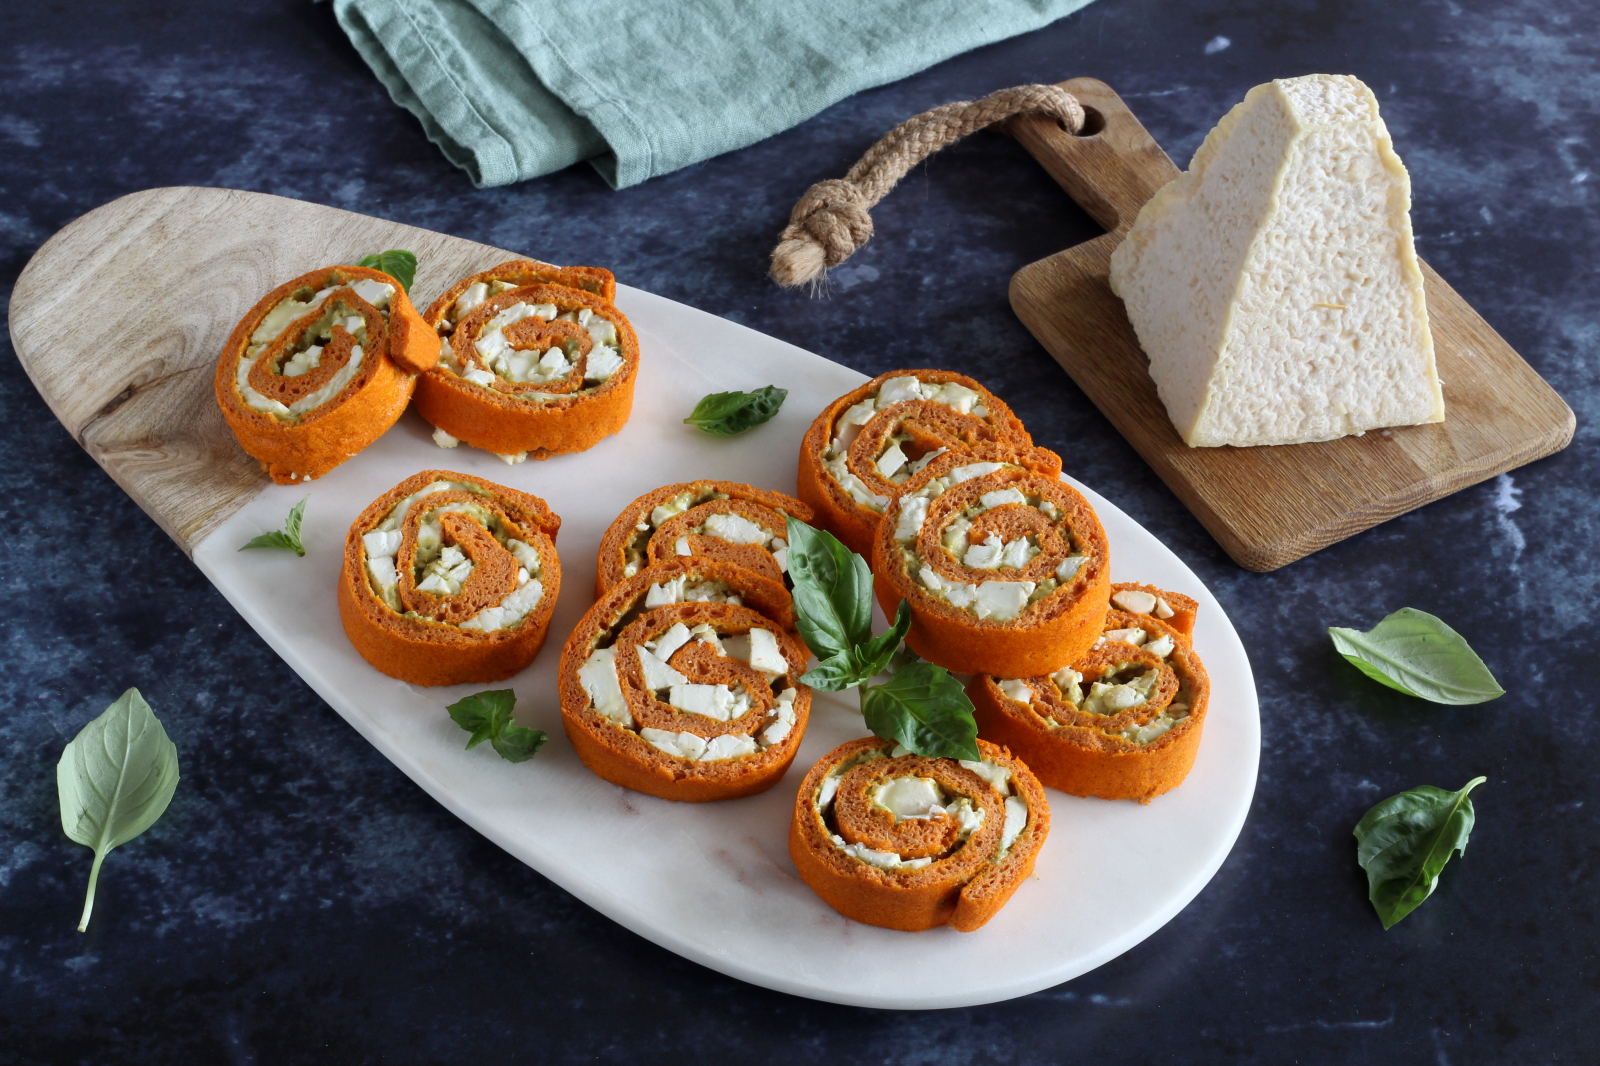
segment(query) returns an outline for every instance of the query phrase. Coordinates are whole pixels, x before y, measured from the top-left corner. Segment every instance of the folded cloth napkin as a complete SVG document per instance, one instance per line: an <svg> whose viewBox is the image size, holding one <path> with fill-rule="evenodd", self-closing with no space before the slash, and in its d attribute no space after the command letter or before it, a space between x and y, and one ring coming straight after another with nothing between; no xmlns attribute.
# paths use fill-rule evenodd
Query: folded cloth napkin
<svg viewBox="0 0 1600 1066"><path fill-rule="evenodd" d="M1090 0L609 0L333 0L338 22L396 101L420 118L430 139L479 186L496 186L539 176L588 158L612 186L622 188L749 144L788 128L854 92L902 78L956 54L1045 25L1086 5Z"/></svg>

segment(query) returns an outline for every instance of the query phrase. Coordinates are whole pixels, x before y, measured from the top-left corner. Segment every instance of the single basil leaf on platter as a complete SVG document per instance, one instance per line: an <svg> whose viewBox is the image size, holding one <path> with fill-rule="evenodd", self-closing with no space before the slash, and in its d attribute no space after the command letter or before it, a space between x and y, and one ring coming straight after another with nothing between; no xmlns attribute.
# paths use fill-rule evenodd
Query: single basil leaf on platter
<svg viewBox="0 0 1600 1066"><path fill-rule="evenodd" d="M418 261L414 253L406 250L392 249L381 253L363 257L355 265L366 268L379 270L396 279L407 293L414 279Z"/></svg>
<svg viewBox="0 0 1600 1066"><path fill-rule="evenodd" d="M1358 844L1358 861L1369 877L1369 897L1386 931L1428 898L1453 851L1463 853L1475 821L1475 810L1467 794L1487 779L1479 775L1455 792L1424 785L1385 799L1370 809L1353 830Z"/></svg>
<svg viewBox="0 0 1600 1066"><path fill-rule="evenodd" d="M902 666L885 685L864 688L861 698L862 712L868 727L877 737L897 742L919 755L980 761L981 755L976 743L977 728L973 716L973 706L962 685L943 668L923 661Z"/></svg>
<svg viewBox="0 0 1600 1066"><path fill-rule="evenodd" d="M179 779L177 750L137 688L130 688L98 717L86 725L65 748L57 767L58 796L63 829L71 839L94 850L85 903L78 929L85 932L91 914L101 865L107 853L147 830L168 807Z"/></svg>
<svg viewBox="0 0 1600 1066"><path fill-rule="evenodd" d="M548 738L545 732L515 725L511 720L516 698L513 689L487 690L467 696L446 708L452 720L471 735L465 747L469 750L487 739L494 750L509 761L520 762L532 757Z"/></svg>
<svg viewBox="0 0 1600 1066"><path fill-rule="evenodd" d="M285 529L259 535L240 547L240 551L255 548L280 548L292 551L299 557L304 557L306 553L301 537L303 515L308 496L297 503L291 510L285 522Z"/></svg>
<svg viewBox="0 0 1600 1066"><path fill-rule="evenodd" d="M1337 650L1364 674L1395 690L1438 703L1460 705L1482 703L1505 694L1489 670L1463 637L1432 614L1405 607L1388 616L1368 632L1333 626L1328 631Z"/></svg>
<svg viewBox="0 0 1600 1066"><path fill-rule="evenodd" d="M787 521L788 552L786 559L800 636L819 659L826 660L854 649L871 638L871 573L864 560L829 534L790 517Z"/></svg>
<svg viewBox="0 0 1600 1066"><path fill-rule="evenodd" d="M751 392L729 392L709 394L700 400L689 417L684 422L711 434L721 436L737 435L768 421L778 413L787 394L786 390L769 385Z"/></svg>

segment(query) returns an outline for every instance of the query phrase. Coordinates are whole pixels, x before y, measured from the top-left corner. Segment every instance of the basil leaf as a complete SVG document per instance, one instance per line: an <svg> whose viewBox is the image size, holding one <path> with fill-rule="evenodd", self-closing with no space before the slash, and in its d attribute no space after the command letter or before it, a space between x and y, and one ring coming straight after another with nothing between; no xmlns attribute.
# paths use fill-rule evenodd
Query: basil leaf
<svg viewBox="0 0 1600 1066"><path fill-rule="evenodd" d="M910 623L908 603L902 601L895 624L891 629L847 651L830 656L800 678L801 683L825 691L836 692L862 684L889 669Z"/></svg>
<svg viewBox="0 0 1600 1066"><path fill-rule="evenodd" d="M788 551L786 560L800 635L818 659L826 661L871 639L871 574L866 562L830 534L788 517L787 526Z"/></svg>
<svg viewBox="0 0 1600 1066"><path fill-rule="evenodd" d="M923 661L902 667L885 685L864 688L861 698L862 711L867 725L877 737L895 741L914 752L928 757L979 760L981 755L976 743L977 728L973 716L973 706L962 685L943 668Z"/></svg>
<svg viewBox="0 0 1600 1066"><path fill-rule="evenodd" d="M1505 694L1485 664L1460 635L1432 614L1406 607L1388 616L1368 632L1332 626L1328 631L1337 650L1364 674L1396 690L1437 703L1460 705L1482 703Z"/></svg>
<svg viewBox="0 0 1600 1066"><path fill-rule="evenodd" d="M304 557L306 553L301 538L302 519L308 495L292 508L285 522L285 530L266 533L253 538L239 549L241 551L254 548L281 548L293 551L297 556Z"/></svg>
<svg viewBox="0 0 1600 1066"><path fill-rule="evenodd" d="M786 390L770 385L751 392L729 392L709 394L700 400L689 417L682 421L714 435L723 436L737 435L769 420L777 414L787 394Z"/></svg>
<svg viewBox="0 0 1600 1066"><path fill-rule="evenodd" d="M137 837L154 823L167 808L180 777L176 748L136 687L130 688L98 717L86 725L65 748L57 767L58 795L63 828L69 838L94 850L85 903L78 929L85 932L91 915L101 864L111 850Z"/></svg>
<svg viewBox="0 0 1600 1066"><path fill-rule="evenodd" d="M467 696L446 708L453 721L472 734L465 747L469 750L487 739L502 757L515 763L530 759L548 739L546 732L516 725L510 721L516 698L513 689L502 690L487 690Z"/></svg>
<svg viewBox="0 0 1600 1066"><path fill-rule="evenodd" d="M887 669L905 637L911 621L908 601L902 600L897 611L895 622L888 631L861 644L855 651L865 679L875 676Z"/></svg>
<svg viewBox="0 0 1600 1066"><path fill-rule="evenodd" d="M378 254L365 256L356 263L357 266L381 271L389 275L399 282L403 290L408 293L415 276L418 261L414 253L406 250L393 249Z"/></svg>
<svg viewBox="0 0 1600 1066"><path fill-rule="evenodd" d="M1370 809L1353 830L1358 844L1358 861L1368 874L1370 899L1386 931L1428 898L1453 851L1463 853L1475 821L1475 810L1467 794L1487 779L1479 775L1455 793L1431 786L1421 786L1385 799Z"/></svg>

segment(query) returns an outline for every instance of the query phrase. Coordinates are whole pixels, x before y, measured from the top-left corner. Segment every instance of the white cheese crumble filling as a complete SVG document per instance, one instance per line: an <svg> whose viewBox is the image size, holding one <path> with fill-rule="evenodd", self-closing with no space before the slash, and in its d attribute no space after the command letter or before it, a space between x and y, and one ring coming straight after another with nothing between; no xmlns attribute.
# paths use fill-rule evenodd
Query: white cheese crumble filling
<svg viewBox="0 0 1600 1066"><path fill-rule="evenodd" d="M875 396L869 396L846 410L837 421L832 438L822 454L823 466L855 503L879 513L886 509L890 498L873 492L848 469L848 453L863 427L881 410L906 400L922 400L944 404L959 413L986 419L988 411L977 392L956 383L940 385L908 375L886 380ZM876 471L885 479L902 484L947 449L940 448L911 461L901 447L909 438L895 437L875 462Z"/></svg>
<svg viewBox="0 0 1600 1066"><path fill-rule="evenodd" d="M1031 704L1034 694L1033 690L1025 681L1018 679L1000 679L997 685L1008 699L1025 704Z"/></svg>
<svg viewBox="0 0 1600 1066"><path fill-rule="evenodd" d="M363 278L348 285L334 285L320 290L303 302L290 295L266 314L251 335L247 349L236 370L236 385L243 401L254 410L282 419L301 416L321 406L339 394L356 375L365 356L361 343L355 344L347 363L323 387L289 405L266 397L248 383L249 374L267 347L295 321L321 307L328 297L346 287L382 313L386 319L394 286ZM280 372L283 377L298 377L320 366L325 344L312 344L306 350L296 353L286 360ZM365 336L365 321L359 313L312 327L321 341L330 340L333 324L339 324L358 339Z"/></svg>
<svg viewBox="0 0 1600 1066"><path fill-rule="evenodd" d="M708 581L688 584L688 575L680 575L665 582L653 583L647 591L645 602L646 609L682 602L717 602L738 605L742 602L739 596L728 591L727 587L720 582Z"/></svg>
<svg viewBox="0 0 1600 1066"><path fill-rule="evenodd" d="M674 653L693 641L705 642L717 653L743 659L773 680L789 671L773 632L759 628L721 638L710 625L687 626L676 622L653 641L648 641L636 648L646 689L678 711L724 722L745 716L755 703L742 684L736 691L725 684L695 684L669 664ZM665 753L695 761L716 761L754 754L785 740L798 722L794 704L799 690L788 686L779 692L758 736L728 734L706 739L692 730L675 731L644 727L637 735ZM625 728L632 729L635 723L623 697L614 648L600 648L593 651L579 671L579 680L596 711Z"/></svg>
<svg viewBox="0 0 1600 1066"><path fill-rule="evenodd" d="M473 343L474 351L485 366L467 369L461 376L474 384L493 389L497 381L534 384L548 384L566 379L573 371L581 346L575 341L564 341L541 350L517 350L505 335L506 328L531 317L545 321L574 321L588 333L591 341L582 383L603 383L625 366L617 330L612 322L588 308L562 312L552 303L530 304L520 301L500 311L486 323ZM496 281L496 293L490 293L484 282L471 285L456 302L457 322L491 296L514 286ZM449 363L452 369L460 368L452 353Z"/></svg>

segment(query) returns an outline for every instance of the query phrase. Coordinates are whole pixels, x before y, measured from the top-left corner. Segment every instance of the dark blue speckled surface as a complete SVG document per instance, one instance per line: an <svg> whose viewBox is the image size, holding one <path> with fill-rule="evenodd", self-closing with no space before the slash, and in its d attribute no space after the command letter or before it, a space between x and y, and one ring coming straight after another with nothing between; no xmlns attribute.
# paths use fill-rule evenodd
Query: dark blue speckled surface
<svg viewBox="0 0 1600 1066"><path fill-rule="evenodd" d="M140 187L190 183L262 190L383 216L562 261L602 261L627 282L736 320L874 374L903 364L944 364L984 378L1083 479L1155 531L1209 582L1242 632L1259 681L1264 742L1258 798L1236 849L1213 883L1168 926L1123 957L1069 984L1003 1005L920 1015L835 1008L738 984L628 934L494 848L426 797L306 688L55 422L13 358L0 358L5 610L0 697L0 1063L392 1063L657 1061L900 1063L1546 1063L1593 1062L1600 980L1594 901L1600 865L1594 643L1582 626L1598 596L1600 363L1600 14L1589 0L1103 0L1064 22L847 101L773 140L619 194L584 167L512 188L476 191L436 153L340 38L327 7L286 0L138 2L12 4L0 16L0 294L46 237L82 212ZM1357 73L1375 87L1413 180L1419 249L1577 410L1578 434L1568 451L1425 508L1272 574L1247 574L1230 562L1013 318L1004 293L1011 271L1095 232L1023 150L996 135L974 137L918 171L875 212L878 238L836 275L830 300L778 292L763 280L764 258L794 199L811 181L840 174L877 135L913 111L1020 82L1093 74L1118 88L1173 157L1185 161L1212 123L1255 82L1318 70ZM108 860L90 933L74 932L90 855L60 833L52 770L63 744L128 684L143 688L182 752L184 779L164 820ZM1482 772L1477 831L1431 901L1386 935L1367 904L1348 829L1373 801L1421 782L1453 787ZM1362 679L1330 651L1326 624L1367 625L1404 604L1443 615L1479 648L1511 693L1483 707L1449 709L1413 701Z"/></svg>

